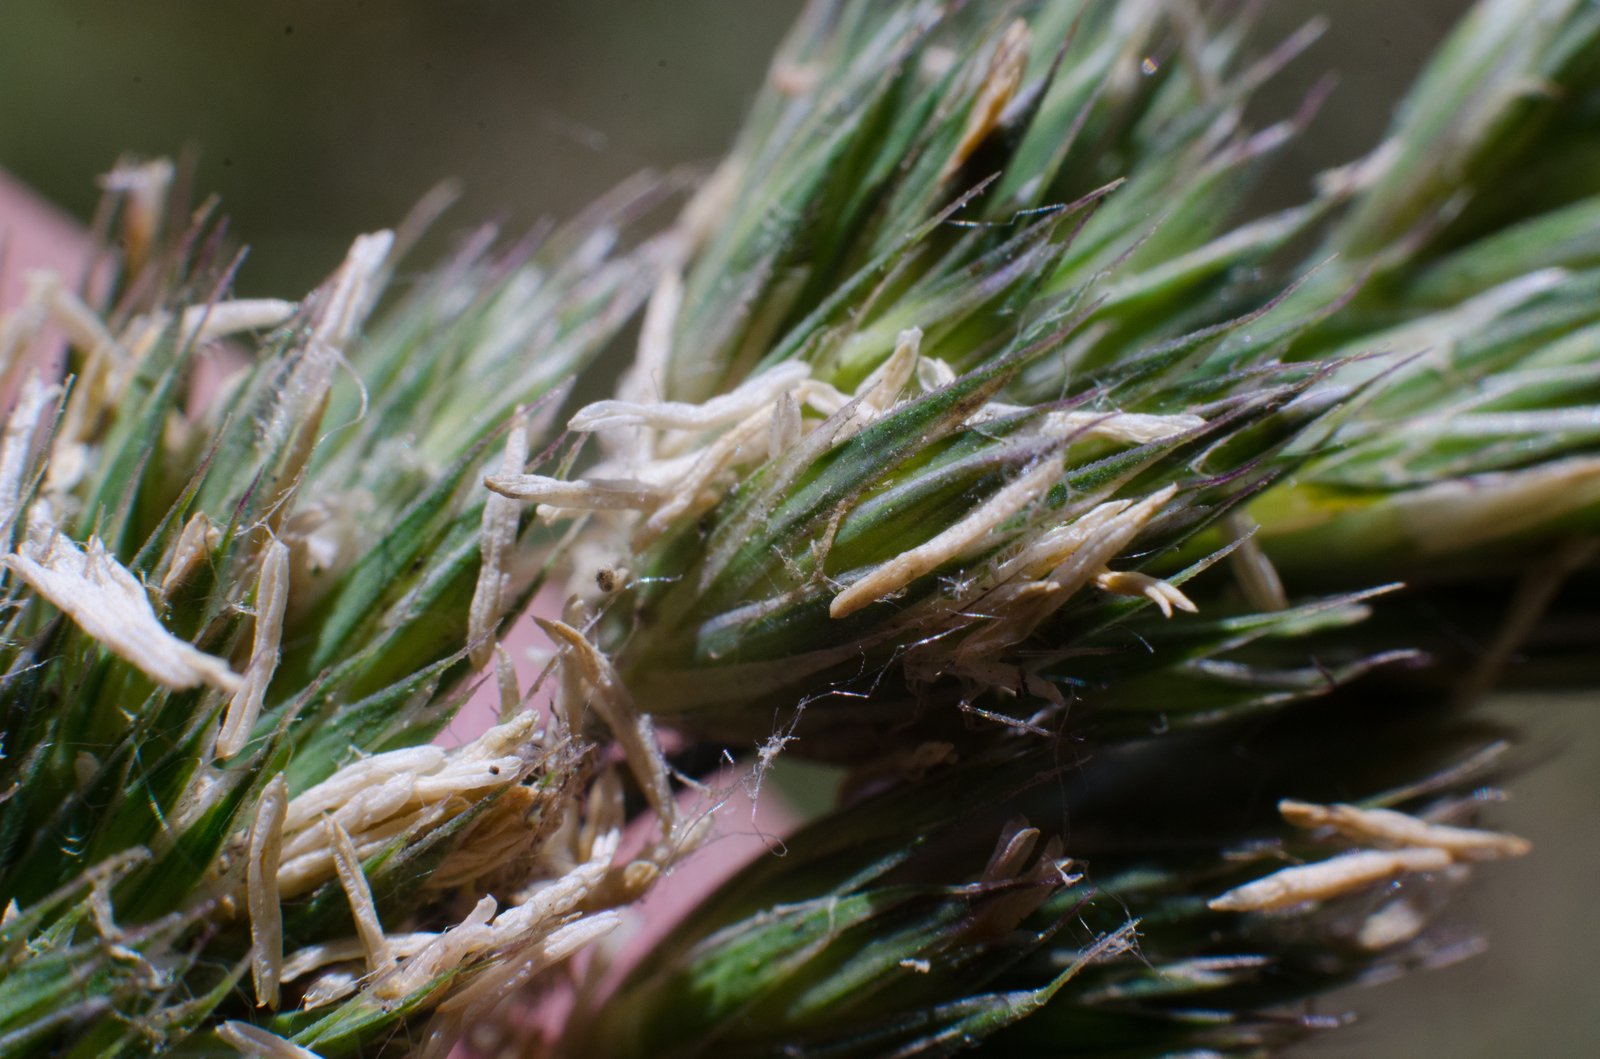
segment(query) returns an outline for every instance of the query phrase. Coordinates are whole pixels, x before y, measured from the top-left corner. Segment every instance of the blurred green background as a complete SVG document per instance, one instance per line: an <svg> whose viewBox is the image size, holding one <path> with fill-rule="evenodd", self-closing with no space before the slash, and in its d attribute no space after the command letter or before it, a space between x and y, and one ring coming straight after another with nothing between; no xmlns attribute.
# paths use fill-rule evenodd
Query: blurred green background
<svg viewBox="0 0 1600 1059"><path fill-rule="evenodd" d="M775 45L800 6L798 0L369 0L226 3L197 0L5 0L0 5L0 163L84 220L97 200L93 181L124 149L152 155L199 149L198 191L219 191L236 233L254 249L238 281L241 294L298 297L336 265L353 234L393 224L422 193L444 177L460 177L466 193L432 238L435 252L460 228L496 216L514 233L544 216L567 217L598 193L640 168L711 161L729 144ZM1589 696L1501 699L1494 708L1527 728L1554 760L1511 786L1512 802L1491 811L1491 822L1534 839L1534 856L1482 871L1458 918L1483 929L1491 948L1485 956L1373 989L1350 990L1317 1003L1322 1014L1356 1011L1362 1020L1299 1048L1300 1058L1586 1056L1600 1052L1600 855L1593 838L1600 813L1600 704ZM1255 200L1257 212L1300 201L1314 172L1357 156L1378 142L1394 101L1465 4L1462 0L1270 0L1258 37L1273 41L1320 12L1332 17L1330 33L1261 95L1252 117L1257 123L1289 112L1322 73L1335 68L1342 80L1306 139L1293 149Z"/></svg>
<svg viewBox="0 0 1600 1059"><path fill-rule="evenodd" d="M238 280L241 294L296 297L328 274L355 233L391 225L432 185L450 175L462 179L466 193L435 239L435 250L451 229L498 216L515 232L545 216L568 217L593 196L640 168L712 160L727 147L778 41L800 7L799 0L262 0L251 3L178 0L3 0L0 12L0 163L81 218L89 218L98 194L93 182L123 150L171 155L188 145L199 149L198 191L217 191L252 254ZM1393 101L1464 3L1460 0L1412 2L1270 0L1258 37L1274 41L1325 9L1334 18L1330 33L1259 98L1257 120L1288 113L1321 74L1336 67L1343 79L1308 139L1288 156L1258 200L1262 210L1301 200L1312 172L1363 153L1376 142Z"/></svg>
<svg viewBox="0 0 1600 1059"><path fill-rule="evenodd" d="M98 196L93 181L123 150L170 155L191 144L200 150L197 190L220 192L236 233L253 247L238 282L242 294L296 297L328 274L356 233L393 225L428 188L447 176L461 178L466 193L448 219L460 227L498 216L515 232L546 216L568 217L596 194L641 168L713 159L725 149L773 49L800 6L796 0L465 0L432 3L368 0L221 3L205 0L4 0L0 17L0 164L86 220Z"/></svg>

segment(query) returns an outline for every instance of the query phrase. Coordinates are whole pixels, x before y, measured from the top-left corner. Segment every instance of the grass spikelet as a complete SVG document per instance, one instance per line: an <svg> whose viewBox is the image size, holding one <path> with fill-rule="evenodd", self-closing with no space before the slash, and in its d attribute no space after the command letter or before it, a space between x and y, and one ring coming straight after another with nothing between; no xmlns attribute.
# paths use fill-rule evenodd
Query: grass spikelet
<svg viewBox="0 0 1600 1059"><path fill-rule="evenodd" d="M121 264L89 298L40 273L0 326L0 383L22 380L0 444L0 1054L105 1059L242 1053L270 1059L444 1059L466 1034L577 984L569 1018L538 1045L554 1056L736 1055L1259 1056L1300 1039L1317 1021L1283 1016L1327 990L1426 965L1451 926L1453 894L1531 845L1485 824L1492 784L1525 764L1512 731L1482 721L1473 704L1499 680L1582 685L1592 668L1560 630L1590 627L1600 509L1600 191L1577 147L1599 134L1600 20L1575 0L1481 0L1420 75L1379 149L1319 178L1298 205L1262 214L1254 185L1311 124L1326 87L1258 130L1252 99L1322 31L1317 22L1257 55L1250 6L1056 0L814 0L783 45L731 154L707 176L641 173L566 224L518 241L480 227L431 271L401 261L450 192L433 193L404 225L360 236L327 283L282 299L235 299L220 217L192 209L170 162L125 158L103 182ZM761 773L787 755L840 767L838 803L661 930L631 969L580 956L692 854L715 860L712 768L743 756ZM633 320L641 326L633 363L573 414L566 401ZM539 686L518 682L510 631L530 616L558 647ZM455 746L434 743L478 687L498 699L499 723ZM214 393L198 392L197 358L226 337L245 367ZM60 380L29 368L25 350L50 322L70 344ZM572 586L558 610L528 613L543 588ZM526 705L550 686L548 718Z"/></svg>

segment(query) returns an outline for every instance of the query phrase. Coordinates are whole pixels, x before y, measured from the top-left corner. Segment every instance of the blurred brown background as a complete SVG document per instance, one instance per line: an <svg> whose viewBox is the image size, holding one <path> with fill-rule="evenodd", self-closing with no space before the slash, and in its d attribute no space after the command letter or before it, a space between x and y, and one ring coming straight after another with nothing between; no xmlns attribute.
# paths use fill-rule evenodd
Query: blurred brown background
<svg viewBox="0 0 1600 1059"><path fill-rule="evenodd" d="M198 188L220 192L237 234L254 248L238 282L241 294L297 297L332 269L355 233L393 224L424 191L447 175L462 178L466 193L435 237L435 249L457 228L497 215L515 232L545 215L569 216L588 199L641 167L711 160L726 147L799 0L299 0L225 4L196 0L7 0L0 7L0 163L84 220L97 198L93 181L125 148L152 155L199 147ZM1301 1058L1587 1056L1600 1053L1600 781L1600 701L1574 695L1499 700L1496 708L1530 730L1555 760L1512 786L1513 801L1492 811L1490 822L1534 839L1534 856L1483 871L1459 918L1482 926L1491 946L1487 955L1376 989L1352 990L1317 1003L1320 1013L1359 1012L1362 1021L1298 1049ZM1265 93L1255 108L1261 121L1287 113L1323 71L1338 69L1341 86L1258 199L1261 209L1299 200L1313 172L1369 150L1378 141L1393 102L1465 4L1462 0L1271 0L1259 35L1274 40L1321 11L1333 18L1332 30Z"/></svg>

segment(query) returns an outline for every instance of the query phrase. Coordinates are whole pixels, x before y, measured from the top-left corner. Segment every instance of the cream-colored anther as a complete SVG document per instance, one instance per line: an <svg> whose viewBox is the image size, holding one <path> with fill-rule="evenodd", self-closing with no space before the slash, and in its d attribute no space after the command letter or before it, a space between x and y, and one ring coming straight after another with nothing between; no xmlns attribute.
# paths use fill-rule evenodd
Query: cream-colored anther
<svg viewBox="0 0 1600 1059"><path fill-rule="evenodd" d="M323 822L338 878L350 904L358 934L364 947L369 974L380 974L394 967L396 960L389 946L377 913L369 884L362 869L360 858L350 836L336 820L326 816Z"/></svg>
<svg viewBox="0 0 1600 1059"><path fill-rule="evenodd" d="M802 435L802 420L800 407L793 394L786 392L777 397L769 426L768 443L768 460L775 460L798 444Z"/></svg>
<svg viewBox="0 0 1600 1059"><path fill-rule="evenodd" d="M857 386L854 395L862 400L856 418L860 427L865 425L894 407L904 389L916 372L920 359L920 345L923 335L921 329L913 327L898 333L895 351Z"/></svg>
<svg viewBox="0 0 1600 1059"><path fill-rule="evenodd" d="M122 192L126 197L123 212L123 232L128 264L131 273L136 275L149 258L165 213L166 202L176 170L171 159L159 158L144 163L120 162L110 173L98 178L99 187L109 192Z"/></svg>
<svg viewBox="0 0 1600 1059"><path fill-rule="evenodd" d="M1097 519L1094 529L1080 536L1069 532L1051 546L1050 555L1066 553L1042 581L1046 588L1034 590L1025 585L1005 584L988 594L993 620L964 640L957 649L957 659L963 663L984 659L1025 638L1044 619L1106 567L1106 563L1123 550L1177 491L1170 485L1114 513ZM1032 567L1044 556L1029 549L1029 558L1021 562L1024 569Z"/></svg>
<svg viewBox="0 0 1600 1059"><path fill-rule="evenodd" d="M960 139L948 159L940 175L941 180L952 177L999 124L1007 106L1020 86L1026 70L1032 38L1028 24L1019 17L1008 26L990 60L976 96L967 114L967 120Z"/></svg>
<svg viewBox="0 0 1600 1059"><path fill-rule="evenodd" d="M640 549L661 535L679 518L694 516L714 505L720 493L712 488L716 479L733 464L744 461L768 431L772 416L771 408L758 411L722 434L702 451L690 469L645 521L635 539L635 548Z"/></svg>
<svg viewBox="0 0 1600 1059"><path fill-rule="evenodd" d="M535 503L543 506L581 510L653 510L664 498L663 491L644 482L635 480L585 479L570 481L529 474L497 474L484 477L486 487L497 494L518 501Z"/></svg>
<svg viewBox="0 0 1600 1059"><path fill-rule="evenodd" d="M1004 487L971 514L924 544L912 549L881 565L834 597L830 607L830 616L837 618L846 616L899 590L964 551L1043 494L1058 480L1064 469L1059 456L1052 454L1039 459L1013 482Z"/></svg>
<svg viewBox="0 0 1600 1059"><path fill-rule="evenodd" d="M298 303L276 299L242 299L218 302L210 305L194 305L185 309L182 316L178 341L180 346L193 342L207 342L239 332L274 328L290 320L299 309Z"/></svg>
<svg viewBox="0 0 1600 1059"><path fill-rule="evenodd" d="M223 660L198 650L165 630L156 616L147 593L141 581L106 552L98 538L91 538L86 549L58 532L46 531L41 539L31 537L2 561L19 577L74 620L90 636L164 686L179 690L206 684L231 694L243 687L243 681Z"/></svg>
<svg viewBox="0 0 1600 1059"><path fill-rule="evenodd" d="M1384 851L1359 851L1312 864L1287 868L1229 891L1207 903L1210 908L1220 911L1269 911L1285 908L1308 901L1331 898L1406 872L1436 872L1449 867L1453 859L1443 850L1429 847Z"/></svg>
<svg viewBox="0 0 1600 1059"><path fill-rule="evenodd" d="M1106 570L1095 576L1095 585L1102 590L1122 595L1148 598L1158 606L1164 617L1170 618L1174 608L1190 613L1196 613L1198 608L1178 588L1163 580L1136 572L1117 572Z"/></svg>
<svg viewBox="0 0 1600 1059"><path fill-rule="evenodd" d="M0 548L9 548L11 535L21 510L23 481L34 436L46 410L61 393L60 386L45 383L39 372L35 369L30 371L22 386L14 406L6 420L3 437L0 441Z"/></svg>
<svg viewBox="0 0 1600 1059"><path fill-rule="evenodd" d="M289 595L289 547L281 541L272 540L263 555L256 596L253 650L243 683L231 701L218 737L217 756L226 758L237 754L245 745L259 716L267 690L278 665L284 615Z"/></svg>
<svg viewBox="0 0 1600 1059"><path fill-rule="evenodd" d="M1344 804L1323 805L1285 799L1277 806L1284 819L1295 826L1309 829L1326 826L1353 840L1402 847L1431 847L1446 851L1455 860L1471 861L1520 857L1531 851L1532 845L1528 840L1507 833L1432 824L1405 813L1383 809L1364 809Z"/></svg>
<svg viewBox="0 0 1600 1059"><path fill-rule="evenodd" d="M468 613L469 658L474 668L481 669L490 661L495 646L492 639L496 626L504 615L511 574L510 570L515 551L521 508L519 501L492 491L484 503L480 531L480 569ZM512 418L500 467L502 474L519 475L528 462L530 444L527 413L519 407Z"/></svg>
<svg viewBox="0 0 1600 1059"><path fill-rule="evenodd" d="M217 1036L243 1054L261 1059L323 1059L316 1052L293 1043L265 1029L240 1021L228 1021L221 1024L216 1031Z"/></svg>
<svg viewBox="0 0 1600 1059"><path fill-rule="evenodd" d="M492 948L495 940L494 930L487 925L496 912L497 904L492 896L485 896L478 901L466 919L436 936L428 945L405 961L398 973L380 982L374 991L377 996L388 999L400 999L423 987L440 974L456 967L471 955Z"/></svg>
<svg viewBox="0 0 1600 1059"><path fill-rule="evenodd" d="M612 400L596 402L580 410L569 422L569 428L575 431L592 431L638 426L660 429L699 431L736 423L769 404L780 394L794 389L810 376L810 367L804 363L787 362L776 366L749 380L728 394L712 398L698 405L667 401L644 404Z"/></svg>
<svg viewBox="0 0 1600 1059"><path fill-rule="evenodd" d="M247 860L247 897L252 939L252 973L257 1005L277 1009L283 966L282 916L277 878L284 822L288 800L286 779L280 772L266 784L258 798L248 841Z"/></svg>
<svg viewBox="0 0 1600 1059"><path fill-rule="evenodd" d="M203 512L196 512L184 526L174 547L167 571L163 577L160 588L162 599L169 597L174 589L183 583L191 576L202 561L222 542L222 532Z"/></svg>
<svg viewBox="0 0 1600 1059"><path fill-rule="evenodd" d="M1144 444L1168 439L1204 427L1206 422L1203 418L1189 414L1162 415L1114 412L1108 413L1074 411L1046 413L1041 430L1052 436L1070 436L1097 437L1121 443Z"/></svg>
<svg viewBox="0 0 1600 1059"><path fill-rule="evenodd" d="M639 714L628 691L607 659L578 630L567 624L535 617L535 621L556 643L569 649L568 657L574 661L583 678L595 691L591 702L622 747L630 768L661 823L664 836L669 836L679 823L679 814L671 789L665 758L656 741L653 727L648 716Z"/></svg>
<svg viewBox="0 0 1600 1059"><path fill-rule="evenodd" d="M505 724L511 721L521 706L521 694L515 667L509 654L501 643L494 645L496 687L499 698L499 723Z"/></svg>

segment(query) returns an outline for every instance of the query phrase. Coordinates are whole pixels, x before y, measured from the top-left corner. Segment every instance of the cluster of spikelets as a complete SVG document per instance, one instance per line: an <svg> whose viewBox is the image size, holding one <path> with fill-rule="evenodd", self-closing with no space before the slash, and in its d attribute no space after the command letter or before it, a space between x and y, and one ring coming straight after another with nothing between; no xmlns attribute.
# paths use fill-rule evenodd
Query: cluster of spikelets
<svg viewBox="0 0 1600 1059"><path fill-rule="evenodd" d="M1465 711L1520 649L1531 678L1587 679L1540 621L1588 558L1600 504L1600 199L1590 150L1600 89L1600 12L1577 0L1484 0L1445 43L1374 154L1321 177L1307 204L1229 227L1261 169L1311 121L1323 88L1280 124L1244 129L1250 96L1316 36L1315 24L1251 62L1251 15L1177 0L815 1L783 47L732 155L707 178L641 176L575 220L501 250L487 227L373 318L402 254L444 203L432 196L396 231L360 237L335 276L301 303L231 300L226 232L210 202L190 214L171 165L126 163L109 176L96 263L80 292L42 274L0 328L0 369L20 387L0 448L0 534L5 551L0 729L0 1056L234 1052L276 1059L448 1051L468 1030L480 1051L645 1055L1255 1055L1327 1022L1291 1004L1335 985L1459 959L1482 945L1438 917L1473 862L1528 852L1522 839L1469 826L1511 744ZM509 1034L507 1010L571 981L571 959L711 832L711 801L681 774L731 751L764 771L780 753L849 766L839 807L706 899L606 996L604 951L592 954L558 1037ZM567 585L544 713L531 709L502 638L553 578ZM638 352L609 399L565 409L574 381L638 314ZM482 682L499 690L500 724L450 750L429 743ZM47 379L22 356L47 321L71 342L67 381ZM1473 658L1418 616L1441 607L1489 646ZM654 836L620 856L625 821L648 808ZM676 221L652 220L687 191Z"/></svg>
<svg viewBox="0 0 1600 1059"><path fill-rule="evenodd" d="M678 817L652 731L594 652L580 657L551 718L528 712L502 649L497 653L504 722L453 750L428 745L472 689L471 672L497 656L493 631L537 589L547 548L518 542L518 513L477 484L490 449L520 466L570 378L640 304L659 246L612 255L618 219L665 191L655 181L627 190L569 229L492 257L483 237L393 312L382 336L355 341L408 237L387 232L358 239L338 274L303 303L223 300L233 269L209 206L170 219L171 165L122 166L107 179L122 252L102 254L89 298L41 275L6 325L6 366L23 379L0 454L7 556L4 850L7 960L0 1009L5 1054L78 1047L162 1051L231 1016L262 1012L271 1026L227 1021L216 1032L243 1048L266 1048L313 1025L324 1054L343 1054L427 1025L423 1049L440 1054L509 992L617 925L615 912L706 833L705 815ZM667 820L660 843L617 865L624 785L583 733L591 704L628 750L627 765ZM47 320L70 338L76 360L69 388L48 382L19 358ZM221 342L236 332L271 331L250 362L204 392L206 378L239 354ZM505 399L485 416L485 392Z"/></svg>

